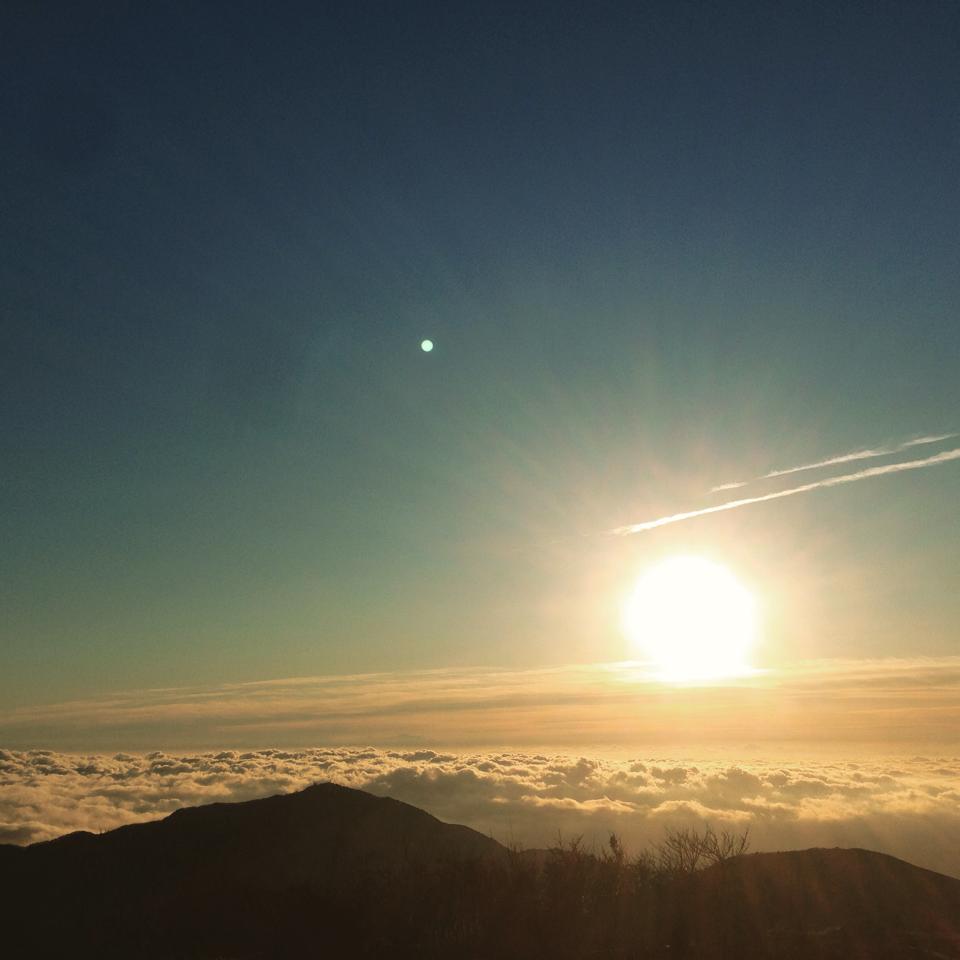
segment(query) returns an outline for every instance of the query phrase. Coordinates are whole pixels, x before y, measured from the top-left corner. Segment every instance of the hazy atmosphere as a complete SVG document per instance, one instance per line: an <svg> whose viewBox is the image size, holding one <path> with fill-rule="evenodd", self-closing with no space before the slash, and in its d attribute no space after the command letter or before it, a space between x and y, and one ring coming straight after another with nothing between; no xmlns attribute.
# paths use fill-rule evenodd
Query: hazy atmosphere
<svg viewBox="0 0 960 960"><path fill-rule="evenodd" d="M749 830L756 850L864 846L960 878L960 16L954 3L675 3L15 4L0 14L0 170L0 843L24 845L81 829L96 832L215 800L250 800L328 780L399 799L508 843L545 847L560 834L599 843L614 829L636 850L673 824Z"/></svg>

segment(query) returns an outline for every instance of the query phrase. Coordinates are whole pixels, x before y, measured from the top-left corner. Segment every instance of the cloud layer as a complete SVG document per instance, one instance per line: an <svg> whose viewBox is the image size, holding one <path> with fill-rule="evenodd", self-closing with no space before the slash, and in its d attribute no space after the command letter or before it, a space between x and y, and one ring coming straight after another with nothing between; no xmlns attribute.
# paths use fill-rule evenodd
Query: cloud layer
<svg viewBox="0 0 960 960"><path fill-rule="evenodd" d="M79 829L95 831L163 816L178 807L216 801L235 801L295 790L317 781L330 780L413 803L448 821L465 823L505 841L543 847L563 836L583 834L588 842L600 842L615 829L634 852L661 836L664 826L712 824L720 829L751 830L754 849L781 849L821 845L862 846L885 851L928 867L960 876L960 756L880 757L781 761L681 755L606 758L518 752L443 753L434 750L322 749L92 755L0 750L0 842L29 843Z"/></svg>
<svg viewBox="0 0 960 960"><path fill-rule="evenodd" d="M742 743L855 741L958 744L960 736L960 657L812 661L710 686L671 686L654 680L642 663L587 664L525 670L455 669L379 674L296 678L202 687L134 691L101 698L17 709L0 714L0 744L17 749L96 750L207 749L376 743L383 746L426 745L451 749L501 747L588 751L613 745L630 750L638 744L669 746Z"/></svg>

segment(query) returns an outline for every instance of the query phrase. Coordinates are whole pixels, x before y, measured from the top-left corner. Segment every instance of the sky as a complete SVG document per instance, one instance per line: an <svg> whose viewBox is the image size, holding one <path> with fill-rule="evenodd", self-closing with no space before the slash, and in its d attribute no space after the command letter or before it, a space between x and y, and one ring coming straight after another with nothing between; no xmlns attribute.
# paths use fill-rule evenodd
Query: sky
<svg viewBox="0 0 960 960"><path fill-rule="evenodd" d="M10 4L0 16L0 170L0 742L17 750L130 750L379 744L649 748L651 744L825 740L938 744L957 755L960 502L960 186L960 18L952 3L674 3L539 3L161 4ZM735 573L759 606L758 676L708 689L673 689L636 672L620 608L641 572L676 553L706 557Z"/></svg>

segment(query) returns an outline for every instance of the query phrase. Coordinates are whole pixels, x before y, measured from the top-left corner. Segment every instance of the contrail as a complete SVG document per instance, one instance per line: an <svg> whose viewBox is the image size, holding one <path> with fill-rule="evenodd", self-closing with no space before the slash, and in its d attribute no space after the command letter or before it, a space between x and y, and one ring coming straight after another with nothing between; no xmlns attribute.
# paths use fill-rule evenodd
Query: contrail
<svg viewBox="0 0 960 960"><path fill-rule="evenodd" d="M648 521L616 528L610 533L621 536L639 533L693 518L786 497L884 475L918 469L960 459L960 447L936 454L927 458L868 468L855 473L832 477L800 486L759 496L735 500L700 509L667 516Z"/></svg>
<svg viewBox="0 0 960 960"><path fill-rule="evenodd" d="M824 467L900 453L913 447L934 443L958 437L958 433L945 434L920 437L893 446L860 450L815 462L773 471L748 480L726 483L711 488L710 493L740 488L751 483Z"/></svg>

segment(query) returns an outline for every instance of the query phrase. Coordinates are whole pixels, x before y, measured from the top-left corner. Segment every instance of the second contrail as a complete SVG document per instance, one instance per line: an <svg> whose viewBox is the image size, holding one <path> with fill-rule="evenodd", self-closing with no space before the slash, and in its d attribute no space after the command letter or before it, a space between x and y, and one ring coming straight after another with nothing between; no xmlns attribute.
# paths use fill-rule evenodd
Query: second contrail
<svg viewBox="0 0 960 960"><path fill-rule="evenodd" d="M708 507L615 528L611 533L620 536L635 534L694 518L831 487L879 476L924 468L960 459L960 447L925 458L869 468L854 473L837 476L809 483L804 485L759 496L738 499Z"/></svg>
<svg viewBox="0 0 960 960"><path fill-rule="evenodd" d="M830 466L901 453L911 448L956 438L960 434L949 433L915 438L898 444L884 447L863 449L817 461L788 468L774 470L762 475L746 480L726 483L711 488L710 493L740 488L752 483Z"/></svg>

